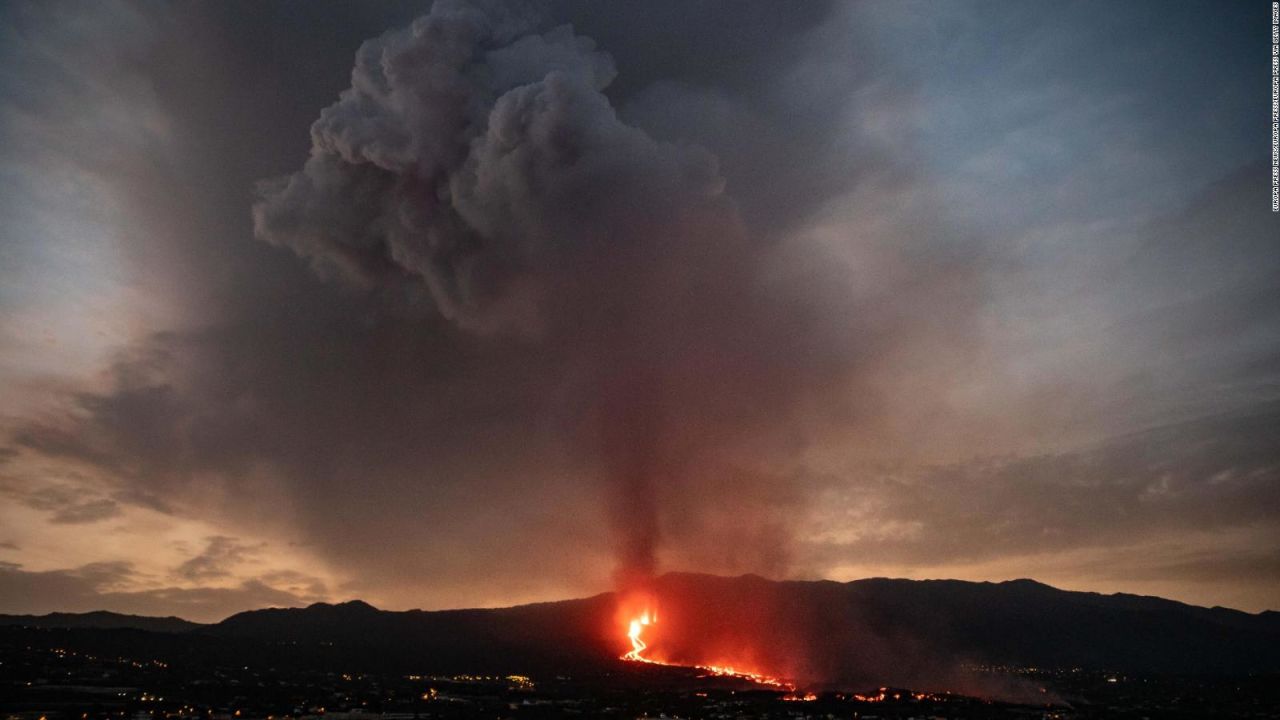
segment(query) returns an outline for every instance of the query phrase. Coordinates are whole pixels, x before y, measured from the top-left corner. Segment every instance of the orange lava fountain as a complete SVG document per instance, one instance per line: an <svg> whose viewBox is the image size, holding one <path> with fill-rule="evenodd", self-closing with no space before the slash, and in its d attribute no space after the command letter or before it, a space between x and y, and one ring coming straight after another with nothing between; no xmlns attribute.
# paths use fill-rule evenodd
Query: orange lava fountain
<svg viewBox="0 0 1280 720"><path fill-rule="evenodd" d="M627 636L633 649L620 656L622 660L675 667L689 667L704 671L710 676L738 678L760 685L776 688L790 692L794 692L796 688L794 684L776 677L737 669L731 666L713 665L682 665L656 660L642 655L649 645L642 639L644 628L657 622L657 615L655 611L646 610L629 621Z"/></svg>

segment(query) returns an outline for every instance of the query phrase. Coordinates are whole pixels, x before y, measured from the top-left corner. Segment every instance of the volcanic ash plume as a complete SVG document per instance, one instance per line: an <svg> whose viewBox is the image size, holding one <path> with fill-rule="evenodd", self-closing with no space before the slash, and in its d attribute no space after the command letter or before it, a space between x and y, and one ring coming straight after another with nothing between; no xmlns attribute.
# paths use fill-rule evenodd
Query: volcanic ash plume
<svg viewBox="0 0 1280 720"><path fill-rule="evenodd" d="M366 42L357 55L350 88L313 123L311 155L298 173L262 183L254 212L256 232L265 241L294 250L324 276L403 297L417 294L477 341L553 354L555 371L531 376L527 382L560 388L575 416L572 445L581 464L609 480L621 576L636 581L655 570L659 532L678 524L666 540L692 560L723 571L784 562L789 492L762 460L819 356L799 301L762 281L767 244L743 227L712 155L698 147L664 143L621 121L603 92L617 73L611 57L567 26L543 29L535 15L505 4L475 5L443 1L408 27Z"/></svg>

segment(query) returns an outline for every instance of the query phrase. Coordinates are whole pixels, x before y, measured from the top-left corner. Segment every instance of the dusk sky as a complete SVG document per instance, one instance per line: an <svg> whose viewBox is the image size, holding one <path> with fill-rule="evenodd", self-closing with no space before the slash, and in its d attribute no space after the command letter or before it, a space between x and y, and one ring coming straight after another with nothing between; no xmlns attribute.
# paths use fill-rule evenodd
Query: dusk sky
<svg viewBox="0 0 1280 720"><path fill-rule="evenodd" d="M623 577L676 570L786 578L1032 578L1066 589L1147 594L1248 610L1280 609L1280 231L1270 200L1269 2L662 1L422 2L23 2L0 2L0 613L109 610L211 621L244 609L359 598L388 609L494 606L603 593Z"/></svg>

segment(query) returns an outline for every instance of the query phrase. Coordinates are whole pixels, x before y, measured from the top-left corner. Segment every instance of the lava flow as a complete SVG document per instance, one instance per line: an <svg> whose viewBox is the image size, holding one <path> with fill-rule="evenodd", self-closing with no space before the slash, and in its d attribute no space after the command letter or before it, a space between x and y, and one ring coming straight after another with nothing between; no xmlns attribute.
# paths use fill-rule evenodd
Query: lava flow
<svg viewBox="0 0 1280 720"><path fill-rule="evenodd" d="M638 616L630 620L627 633L632 649L621 656L622 660L675 667L688 667L704 671L712 676L737 678L761 685L776 688L790 692L795 692L795 685L782 679L757 673L739 670L731 666L713 665L683 665L656 660L642 655L648 646L642 638L644 628L657 622L657 613L646 610Z"/></svg>
<svg viewBox="0 0 1280 720"><path fill-rule="evenodd" d="M651 613L647 610L638 617L631 620L629 624L628 637L633 648L623 655L621 659L632 661L656 664L662 664L654 660L643 657L642 652L647 649L647 644L640 638L644 627L656 622L656 612Z"/></svg>

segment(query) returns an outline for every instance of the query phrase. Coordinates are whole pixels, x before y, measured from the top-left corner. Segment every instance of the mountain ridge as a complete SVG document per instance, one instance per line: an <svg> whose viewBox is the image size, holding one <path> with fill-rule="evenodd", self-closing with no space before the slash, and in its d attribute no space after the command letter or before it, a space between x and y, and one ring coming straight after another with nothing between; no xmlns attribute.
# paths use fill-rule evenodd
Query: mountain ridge
<svg viewBox="0 0 1280 720"><path fill-rule="evenodd" d="M121 613L103 610L97 610L80 613L62 612L52 612L40 615L32 614L0 614L0 626L18 626L38 628L132 629L156 632L168 632L173 633L188 632L209 625L188 620L175 616L151 616Z"/></svg>
<svg viewBox="0 0 1280 720"><path fill-rule="evenodd" d="M663 617L645 636L660 659L684 665L727 664L828 683L869 682L914 687L938 686L967 666L1084 668L1132 672L1211 674L1280 672L1280 613L1201 607L1153 596L1065 591L1030 579L990 582L872 578L843 582L820 580L775 581L752 575L725 577L693 573L669 573L654 579L649 589ZM413 672L613 673L628 646L615 592L590 597L489 609L383 611L364 601L313 604L303 608L270 608L236 613L217 623L178 625L188 642L227 646L269 646L282 663L307 663L325 652L354 663ZM116 628L125 616L107 615Z"/></svg>
<svg viewBox="0 0 1280 720"><path fill-rule="evenodd" d="M539 601L496 607L427 609L421 608L385 609L359 598L333 602L320 601L300 606L274 606L244 610L212 622L193 621L175 615L163 616L143 615L105 610L78 612L56 611L42 614L26 613L0 613L0 625L20 625L25 623L32 627L88 627L149 629L145 627L126 623L170 622L176 627L185 625L192 629L218 625L234 617L248 613L285 610L304 610L348 607L374 610L383 613L440 613L503 610L591 599L614 594L608 591L587 597ZM847 586L871 583L952 584L959 586L1032 586L1082 598L1125 599L1156 602L1198 610L1230 613L1248 617L1280 619L1280 610L1268 609L1255 612L1220 605L1204 606L1160 596L1124 592L1106 593L1084 590L1067 590L1030 578L1018 578L994 581L978 581L943 578L908 578L877 576L844 581L825 579L795 579L775 580L753 573L729 576L683 571L670 571L657 579L680 577L759 581L776 584L824 584ZM92 618L103 618L103 625L95 625Z"/></svg>

